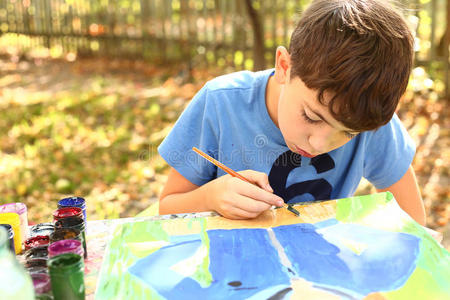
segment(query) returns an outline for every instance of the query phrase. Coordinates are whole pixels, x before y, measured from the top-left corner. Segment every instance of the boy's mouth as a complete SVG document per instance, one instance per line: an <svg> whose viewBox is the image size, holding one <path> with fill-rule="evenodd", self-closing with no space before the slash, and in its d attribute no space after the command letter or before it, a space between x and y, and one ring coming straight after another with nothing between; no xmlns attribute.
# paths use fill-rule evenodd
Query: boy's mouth
<svg viewBox="0 0 450 300"><path fill-rule="evenodd" d="M295 145L294 146L295 148L297 153L303 156L310 158L314 157L316 155L313 155L303 150Z"/></svg>

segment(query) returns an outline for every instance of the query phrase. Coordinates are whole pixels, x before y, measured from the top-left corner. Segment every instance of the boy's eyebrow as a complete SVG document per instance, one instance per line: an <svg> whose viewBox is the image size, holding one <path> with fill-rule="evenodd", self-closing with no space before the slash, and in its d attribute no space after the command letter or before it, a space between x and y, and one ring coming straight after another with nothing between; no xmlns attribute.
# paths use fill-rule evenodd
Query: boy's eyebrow
<svg viewBox="0 0 450 300"><path fill-rule="evenodd" d="M305 105L308 109L309 110L313 113L315 114L321 119L329 125L333 127L334 127L331 123L318 112L317 112L314 110L305 102Z"/></svg>
<svg viewBox="0 0 450 300"><path fill-rule="evenodd" d="M314 110L305 102L306 107L313 113L315 114L326 123L330 126L334 128L336 127L334 126L325 118L318 112L317 112ZM342 131L350 133L354 133L355 132L349 129L343 129Z"/></svg>

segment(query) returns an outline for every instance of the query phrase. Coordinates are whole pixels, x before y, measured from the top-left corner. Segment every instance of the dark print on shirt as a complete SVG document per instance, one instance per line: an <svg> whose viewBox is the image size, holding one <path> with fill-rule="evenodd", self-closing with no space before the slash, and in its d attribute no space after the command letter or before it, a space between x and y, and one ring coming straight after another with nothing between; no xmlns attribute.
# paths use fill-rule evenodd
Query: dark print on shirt
<svg viewBox="0 0 450 300"><path fill-rule="evenodd" d="M331 184L326 180L322 178L305 181L286 186L288 176L292 170L301 166L302 156L289 150L280 155L273 164L269 174L269 182L274 191L274 193L284 199L285 203L297 196L298 196L308 193L313 196L315 200L325 200L330 199L332 190ZM335 168L335 163L331 156L326 153L312 158L310 163L315 169L318 174L331 170Z"/></svg>

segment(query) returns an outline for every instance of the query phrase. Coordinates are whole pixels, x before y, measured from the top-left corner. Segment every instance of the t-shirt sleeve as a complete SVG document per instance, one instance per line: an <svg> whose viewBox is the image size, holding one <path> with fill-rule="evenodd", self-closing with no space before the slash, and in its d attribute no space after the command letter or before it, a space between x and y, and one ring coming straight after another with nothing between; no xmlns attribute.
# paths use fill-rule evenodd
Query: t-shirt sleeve
<svg viewBox="0 0 450 300"><path fill-rule="evenodd" d="M218 143L217 116L213 101L208 101L208 89L206 84L194 97L174 125L171 131L158 148L158 152L167 163L175 169L189 181L199 186L215 178L217 171L215 166L201 157L192 150L192 147L196 147L213 157L217 155Z"/></svg>
<svg viewBox="0 0 450 300"><path fill-rule="evenodd" d="M369 181L378 189L383 189L392 185L402 178L411 164L415 153L415 145L412 139L409 135L396 114L395 113L391 121L377 130L372 132L366 144L366 154L364 164L364 171L363 176Z"/></svg>

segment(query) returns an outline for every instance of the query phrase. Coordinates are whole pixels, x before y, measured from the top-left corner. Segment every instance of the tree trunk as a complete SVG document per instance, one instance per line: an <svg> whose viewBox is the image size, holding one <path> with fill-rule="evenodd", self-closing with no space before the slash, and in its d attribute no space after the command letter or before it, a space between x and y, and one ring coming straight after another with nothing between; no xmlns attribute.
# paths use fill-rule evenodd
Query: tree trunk
<svg viewBox="0 0 450 300"><path fill-rule="evenodd" d="M264 46L264 31L260 21L260 17L258 13L252 4L252 0L246 0L245 2L248 14L250 18L254 39L253 47L254 71L265 69Z"/></svg>
<svg viewBox="0 0 450 300"><path fill-rule="evenodd" d="M450 31L450 0L447 0L446 3L446 12L447 10L446 17L446 28L442 36L439 41L436 51L437 56L444 57L446 54L449 45L450 39L449 35Z"/></svg>

